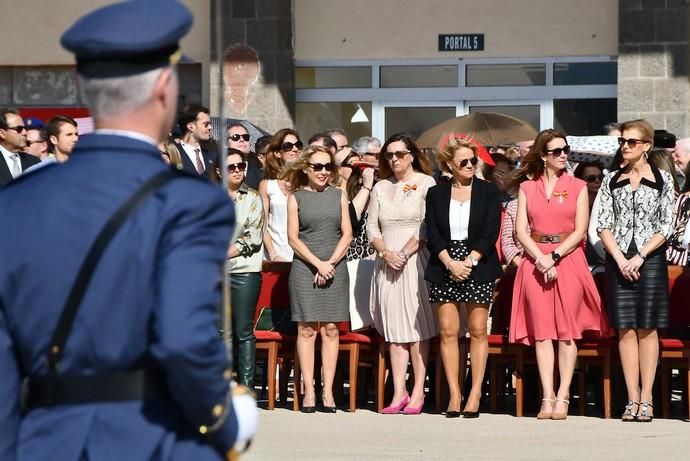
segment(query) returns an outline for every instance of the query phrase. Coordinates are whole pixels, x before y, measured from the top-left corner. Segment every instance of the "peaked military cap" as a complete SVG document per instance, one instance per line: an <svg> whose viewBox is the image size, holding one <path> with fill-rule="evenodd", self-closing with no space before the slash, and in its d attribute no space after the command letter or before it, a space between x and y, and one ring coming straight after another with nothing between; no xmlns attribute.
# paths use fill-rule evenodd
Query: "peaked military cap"
<svg viewBox="0 0 690 461"><path fill-rule="evenodd" d="M191 28L193 18L188 8L176 0L130 0L109 5L91 12L77 20L61 37L61 45L76 56L77 72L85 77L94 78L122 77L139 74L177 62L180 56L179 41Z"/></svg>

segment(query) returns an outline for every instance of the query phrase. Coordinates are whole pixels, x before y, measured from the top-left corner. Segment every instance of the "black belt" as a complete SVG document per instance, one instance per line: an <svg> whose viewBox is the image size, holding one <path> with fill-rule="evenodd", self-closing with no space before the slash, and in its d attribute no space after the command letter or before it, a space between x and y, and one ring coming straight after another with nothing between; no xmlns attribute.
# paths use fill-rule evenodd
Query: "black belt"
<svg viewBox="0 0 690 461"><path fill-rule="evenodd" d="M27 378L24 384L24 409L29 409L59 405L68 405L162 399L168 396L167 387L162 373L158 372L140 370L131 372L116 372L104 374L88 375L45 375Z"/></svg>

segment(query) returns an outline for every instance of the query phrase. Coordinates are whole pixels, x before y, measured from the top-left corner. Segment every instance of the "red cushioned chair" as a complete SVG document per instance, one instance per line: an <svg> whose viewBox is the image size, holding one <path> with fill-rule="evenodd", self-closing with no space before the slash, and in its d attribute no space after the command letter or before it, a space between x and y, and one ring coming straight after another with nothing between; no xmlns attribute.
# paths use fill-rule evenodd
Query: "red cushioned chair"
<svg viewBox="0 0 690 461"><path fill-rule="evenodd" d="M296 337L275 331L255 330L257 355L257 361L260 355L266 355L266 361L268 396L268 409L273 410L275 406L276 382L276 368L280 363L280 401L285 403L287 395L287 389L288 361L291 359ZM268 306L274 309L290 309L288 286L290 263L264 261L261 290L257 303L255 315L255 323L262 307Z"/></svg>
<svg viewBox="0 0 690 461"><path fill-rule="evenodd" d="M507 333L512 305L512 296L515 277L515 271L510 270L497 282L492 313L492 330L488 336L488 352L490 361L487 365L490 385L490 402L491 410L495 412L497 408L498 390L503 380L499 373L499 365L509 364L514 365L516 373L515 399L516 403L516 416L521 417L523 413L523 395L524 391L523 374L525 354L525 349L524 345L508 343ZM459 379L461 395L464 396L464 384L467 367L466 357L469 351L469 338L460 338L460 356ZM441 412L441 397L442 383L446 383L445 375L439 353L436 370L436 410Z"/></svg>
<svg viewBox="0 0 690 461"><path fill-rule="evenodd" d="M583 338L577 342L578 395L579 413L581 416L585 416L586 395L586 391L585 387L587 366L593 363L600 366L602 370L602 379L601 384L603 409L605 418L611 418L611 373L612 351L617 347L617 339L596 337L585 334ZM604 294L605 274L601 272L592 275L602 300L602 305L606 305Z"/></svg>
<svg viewBox="0 0 690 461"><path fill-rule="evenodd" d="M341 353L346 353L348 357L349 406L348 407L350 412L356 412L357 397L358 369L363 364L360 359L362 352L372 352L375 339L371 332L361 333L350 331L350 327L349 322L338 322L339 338L339 358ZM293 399L293 411L299 411L299 392L301 388L301 372L299 366L297 351L295 350L294 380ZM319 350L319 342L317 337L315 352Z"/></svg>
<svg viewBox="0 0 690 461"><path fill-rule="evenodd" d="M670 327L667 331L661 332L660 343L662 418L668 418L670 413L670 381L672 368L687 369L686 380L686 405L688 405L688 413L690 418L690 310L687 303L690 298L690 270L685 270L679 266L669 266L669 287L670 291L669 310Z"/></svg>

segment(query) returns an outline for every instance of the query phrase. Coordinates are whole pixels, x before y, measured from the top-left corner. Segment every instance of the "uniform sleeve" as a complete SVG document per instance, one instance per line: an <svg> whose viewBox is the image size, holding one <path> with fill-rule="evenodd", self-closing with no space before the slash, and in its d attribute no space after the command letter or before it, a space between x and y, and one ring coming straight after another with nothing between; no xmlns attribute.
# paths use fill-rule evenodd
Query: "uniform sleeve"
<svg viewBox="0 0 690 461"><path fill-rule="evenodd" d="M659 233L664 236L668 240L671 236L674 229L675 216L676 212L675 207L675 200L673 180L669 173L663 172L664 184L660 198L658 219L655 233Z"/></svg>
<svg viewBox="0 0 690 461"><path fill-rule="evenodd" d="M379 213L380 209L379 194L380 188L383 183L379 182L373 188L370 199L367 212L368 215L367 220L367 237L370 242L377 238L383 240L379 223Z"/></svg>
<svg viewBox="0 0 690 461"><path fill-rule="evenodd" d="M510 263L516 256L521 256L523 252L522 247L515 237L515 220L517 212L517 200L512 200L507 206L502 225L501 238L501 247L504 257L506 263Z"/></svg>
<svg viewBox="0 0 690 461"><path fill-rule="evenodd" d="M227 252L228 236L233 234L234 214L231 202L226 195L209 185L202 190L187 191L183 198L176 201L174 210L168 210L168 221L160 243L156 287L158 294L152 327L154 335L151 353L164 370L172 397L188 421L201 433L209 437L211 443L224 453L233 446L237 438L238 421L230 403L230 366L224 344L219 338L219 309L221 297L222 268Z"/></svg>
<svg viewBox="0 0 690 461"><path fill-rule="evenodd" d="M2 382L0 386L0 460L14 460L16 456L18 433L20 418L20 396L21 378L15 352L1 300L0 301L0 374Z"/></svg>
<svg viewBox="0 0 690 461"><path fill-rule="evenodd" d="M604 179L600 187L598 194L599 206L596 218L596 231L599 235L604 229L613 230L615 217L614 212L614 207L613 198L610 187L610 182L613 174L609 174Z"/></svg>
<svg viewBox="0 0 690 461"><path fill-rule="evenodd" d="M235 245L241 256L250 257L261 249L263 241L263 234L264 216L263 205L259 194L249 194L247 198L251 201L248 214L243 226L243 233L235 240Z"/></svg>

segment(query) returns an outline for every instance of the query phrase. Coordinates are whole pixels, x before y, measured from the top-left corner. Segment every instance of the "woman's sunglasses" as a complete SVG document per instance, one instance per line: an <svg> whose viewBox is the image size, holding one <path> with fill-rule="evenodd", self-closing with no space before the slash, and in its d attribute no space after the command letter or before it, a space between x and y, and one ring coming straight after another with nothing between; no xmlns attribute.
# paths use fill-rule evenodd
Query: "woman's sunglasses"
<svg viewBox="0 0 690 461"><path fill-rule="evenodd" d="M248 142L250 139L250 135L248 134L233 134L229 136L229 139L235 142L239 141L241 139Z"/></svg>
<svg viewBox="0 0 690 461"><path fill-rule="evenodd" d="M472 158L468 158L464 159L458 163L459 168L463 168L466 167L470 163L473 167L477 165L478 161L478 157L470 157Z"/></svg>
<svg viewBox="0 0 690 461"><path fill-rule="evenodd" d="M333 163L324 163L326 164L318 163L309 163L310 167L312 168L314 172L319 172L323 170L330 172L333 170Z"/></svg>
<svg viewBox="0 0 690 461"><path fill-rule="evenodd" d="M393 157L397 157L401 161L407 154L411 154L411 151L407 150L403 150L405 151L388 152L384 152L384 155L385 159L389 161L393 159Z"/></svg>
<svg viewBox="0 0 690 461"><path fill-rule="evenodd" d="M558 157L564 154L568 155L569 154L571 149L569 145L567 145L561 148L557 148L549 150L546 150L546 153L551 155L554 157Z"/></svg>
<svg viewBox="0 0 690 461"><path fill-rule="evenodd" d="M303 148L303 144L299 139L298 141L294 143L288 142L283 142L281 146L281 150L284 151L290 151L294 149L292 148L298 148L296 149L301 150Z"/></svg>
<svg viewBox="0 0 690 461"><path fill-rule="evenodd" d="M600 175L589 175L584 177L584 178L587 183L591 183L597 180L600 182L602 182L604 178L604 175L602 174L598 174Z"/></svg>
<svg viewBox="0 0 690 461"><path fill-rule="evenodd" d="M230 173L236 171L240 172L244 172L246 170L247 164L246 162L238 162L240 163L228 164L227 167L227 171Z"/></svg>
<svg viewBox="0 0 690 461"><path fill-rule="evenodd" d="M628 139L621 137L617 139L619 146L623 147L626 143L627 143L630 148L634 148L639 144L648 143L649 141L632 138Z"/></svg>

